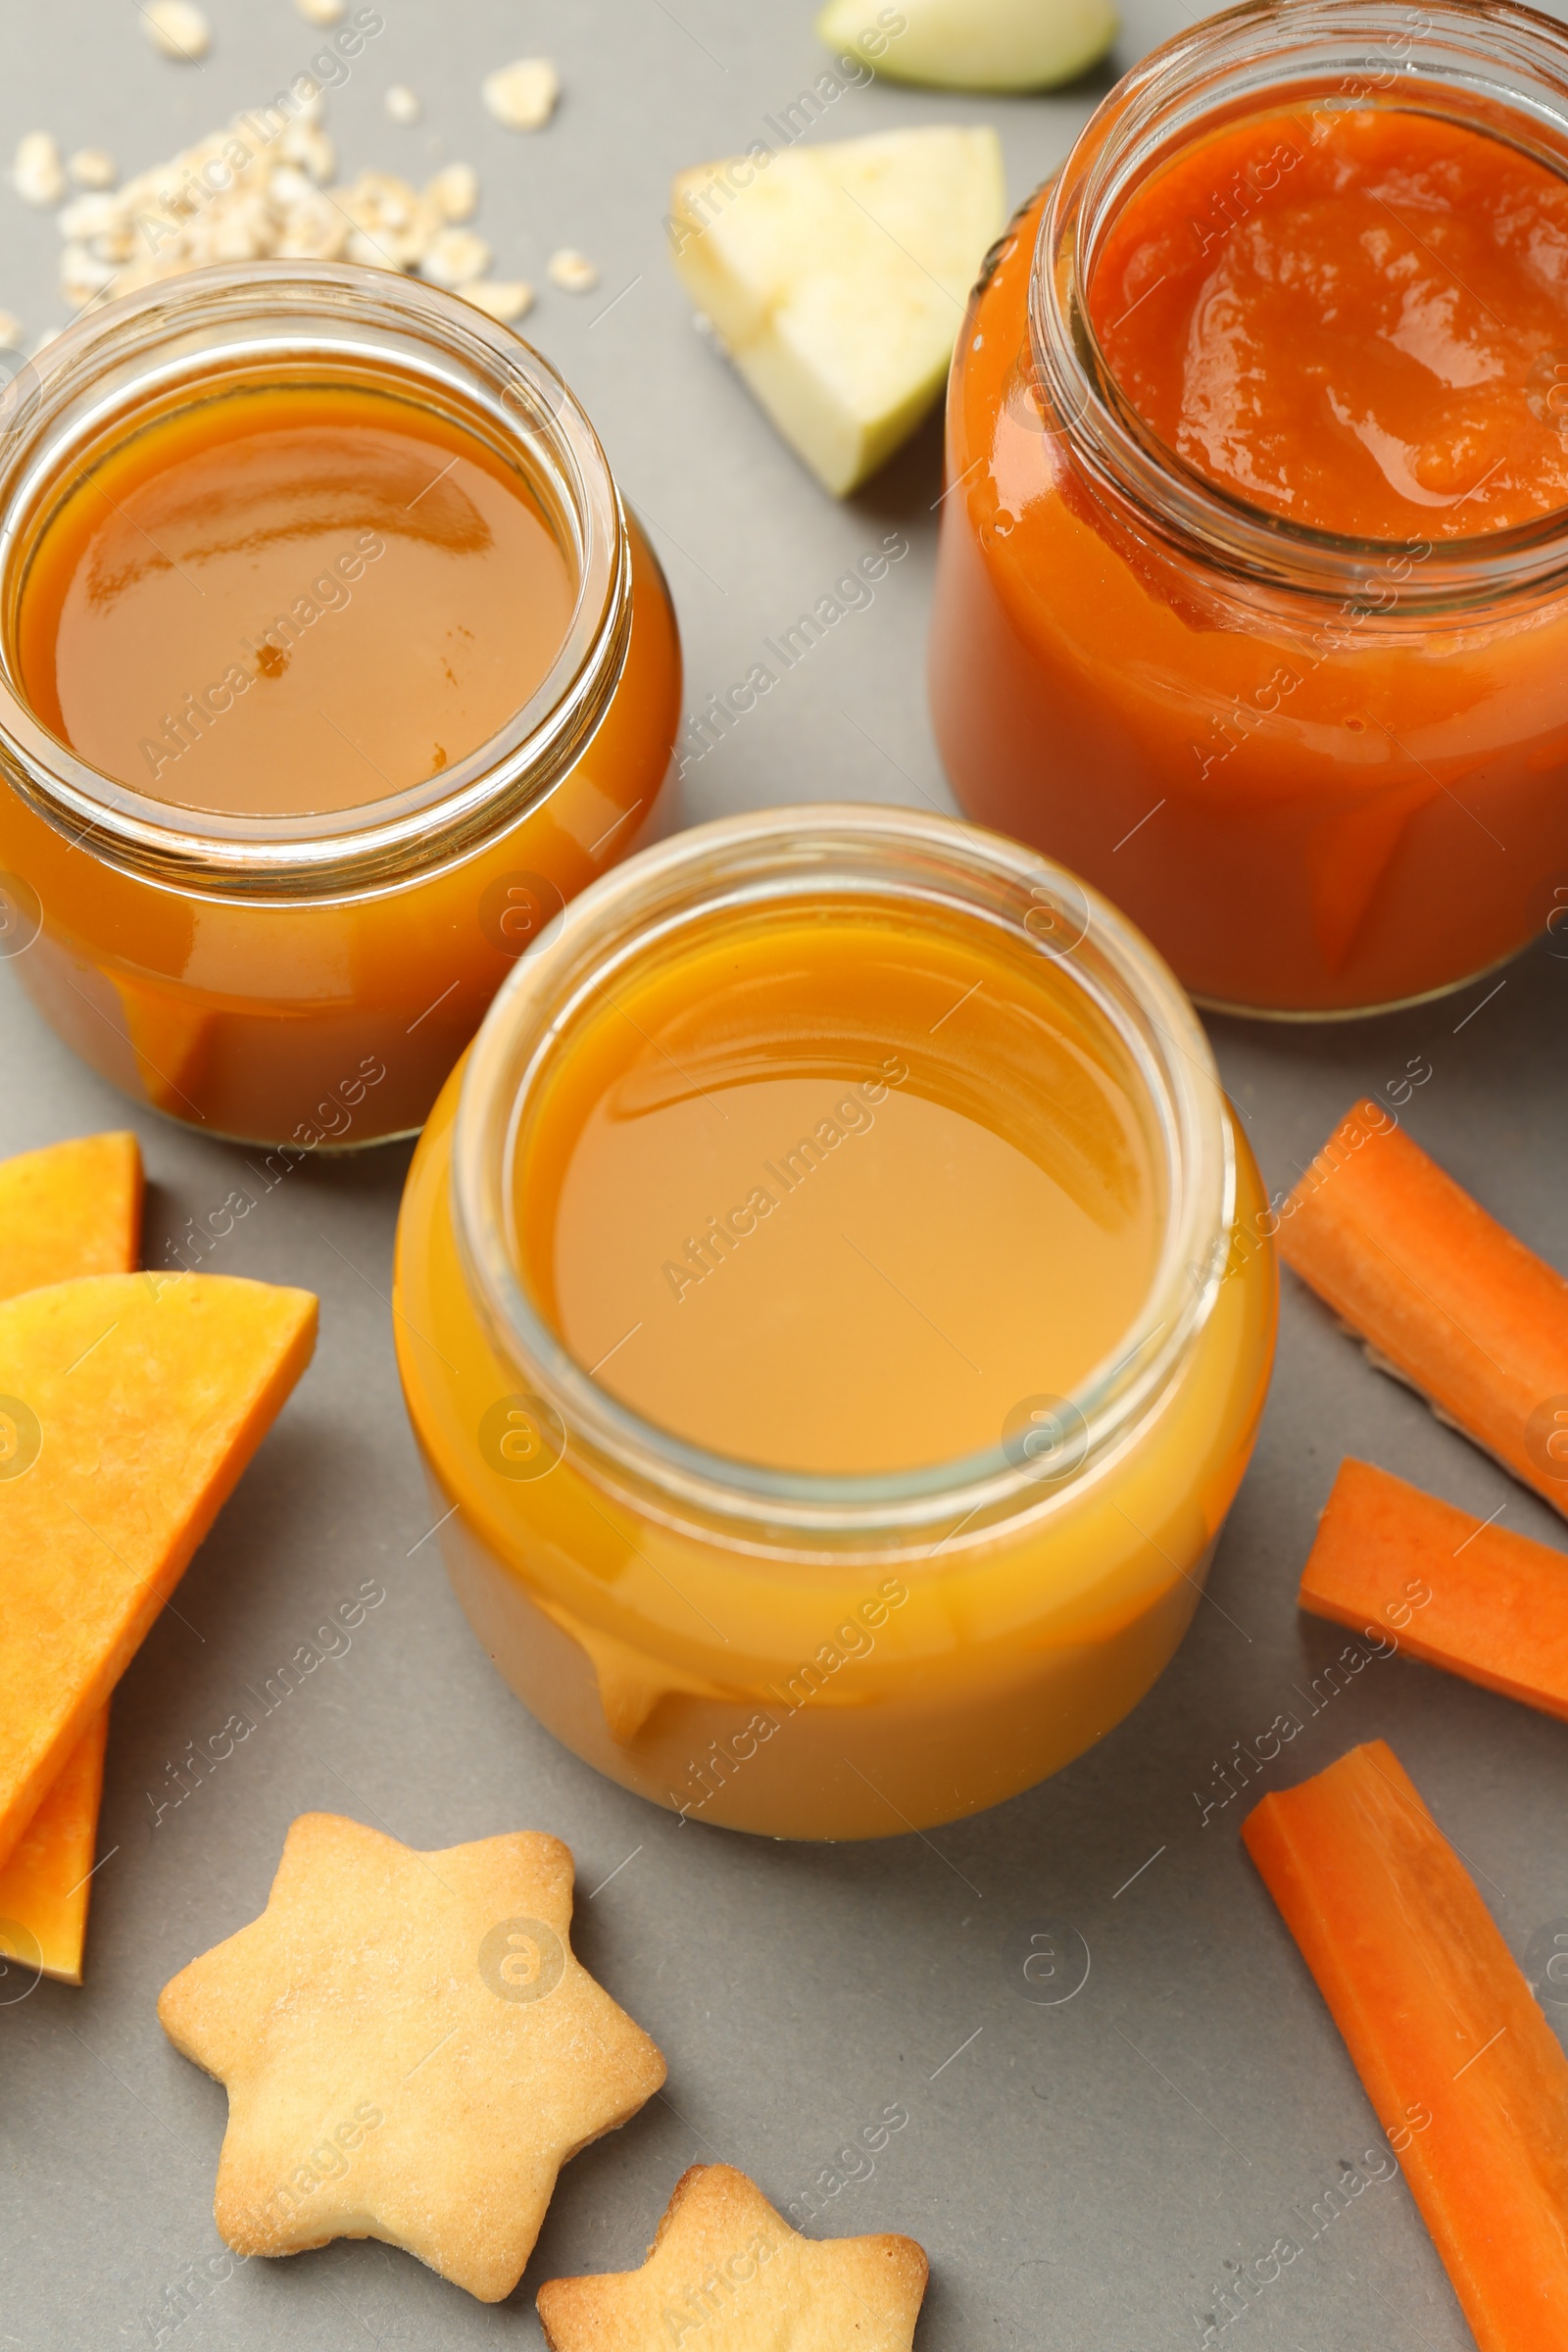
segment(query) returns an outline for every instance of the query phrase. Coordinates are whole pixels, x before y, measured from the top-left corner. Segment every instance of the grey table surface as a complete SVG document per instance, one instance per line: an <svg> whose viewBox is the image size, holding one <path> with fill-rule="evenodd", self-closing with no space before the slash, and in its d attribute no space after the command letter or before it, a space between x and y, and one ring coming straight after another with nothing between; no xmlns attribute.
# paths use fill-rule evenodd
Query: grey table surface
<svg viewBox="0 0 1568 2352"><path fill-rule="evenodd" d="M85 1988L45 1984L0 2008L0 2352L111 2347L453 2347L540 2342L531 2297L545 2277L638 2264L681 2170L716 2156L746 2169L780 2205L808 2191L849 2137L894 2101L908 2112L869 2176L825 2199L823 2233L907 2230L932 2257L921 2351L1161 2352L1200 2344L1227 2266L1298 2245L1244 2325L1260 2352L1414 2352L1471 2341L1442 2268L1327 2014L1237 1838L1241 1802L1202 1813L1219 1758L1292 1708L1306 1726L1267 1776L1278 1787L1374 1734L1389 1738L1464 1854L1515 1953L1568 1908L1567 1727L1401 1659L1372 1666L1308 1715L1313 1679L1341 1643L1292 1605L1297 1576L1341 1454L1362 1452L1463 1506L1551 1541L1553 1515L1364 1360L1288 1276L1278 1368L1260 1441L1191 1633L1170 1670L1129 1720L1052 1783L959 1828L859 1847L779 1846L675 1821L597 1777L539 1729L494 1675L445 1584L399 1396L384 1298L406 1150L303 1168L223 1245L221 1270L312 1286L323 1300L319 1355L116 1695ZM586 248L604 271L595 296L544 292L527 329L580 392L668 567L686 644L689 703L744 674L757 647L891 527L907 532L912 557L688 778L688 816L829 796L950 806L921 688L941 456L934 422L857 499L835 505L799 467L693 327L660 226L671 171L741 147L821 69L806 0L383 1L386 22L329 106L345 168L475 162L498 270L538 280L558 244ZM350 2242L282 2263L222 2264L211 2207L224 2095L168 2045L154 2012L165 1980L262 1908L289 1820L311 1808L348 1812L424 1849L525 1826L564 1837L579 1872L581 1955L668 2055L667 2093L566 2169L522 2288L485 2308L394 2249ZM1568 1267L1568 1097L1561 1054L1568 967L1544 942L1469 996L1363 1024L1313 1030L1214 1023L1217 1056L1271 1187L1292 1180L1355 1094L1429 1058L1408 1126L1500 1219ZM208 0L216 42L199 70L157 57L129 0L0 0L0 152L39 125L141 169L303 71L321 41L284 0ZM0 1152L126 1122L126 1105L72 1058L0 976ZM843 96L817 135L942 120L997 122L1015 199L1058 162L1111 73L1058 96L994 102L875 87ZM153 1819L175 1760L368 1577L387 1599L188 1801ZM147 1256L228 1192L235 1154L136 1111L150 1175ZM55 224L0 189L0 300L35 329L58 320ZM482 73L540 51L559 60L566 95L547 133L511 137L480 110ZM1044 1918L1070 1923L1092 1959L1081 1992L1053 2007L1021 1997L1020 1941ZM1131 0L1118 70L1181 21L1166 0ZM382 101L403 80L425 102L418 127L395 127Z"/></svg>

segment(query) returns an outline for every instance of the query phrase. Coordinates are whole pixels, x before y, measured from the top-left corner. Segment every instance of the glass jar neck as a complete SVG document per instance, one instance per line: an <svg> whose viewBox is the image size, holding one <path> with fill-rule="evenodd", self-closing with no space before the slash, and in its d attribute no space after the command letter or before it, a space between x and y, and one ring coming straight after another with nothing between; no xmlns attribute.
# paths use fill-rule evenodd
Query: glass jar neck
<svg viewBox="0 0 1568 2352"><path fill-rule="evenodd" d="M605 456L589 421L553 368L527 345L462 300L387 271L345 265L262 263L197 271L90 313L21 369L0 394L0 776L38 814L109 863L174 888L229 899L310 901L387 888L454 862L514 823L574 764L608 710L627 660L631 625L631 557L626 521ZM237 382L306 369L326 380L391 385L486 439L524 475L566 560L575 593L570 624L546 677L501 732L434 777L355 808L306 816L240 816L172 808L91 768L37 720L24 696L16 650L18 609L29 552L61 487L147 415Z"/></svg>
<svg viewBox="0 0 1568 2352"><path fill-rule="evenodd" d="M1171 973L1106 901L1026 848L953 820L894 809L829 806L770 811L695 828L602 878L566 907L514 970L480 1031L466 1074L454 1144L451 1206L471 1299L494 1347L525 1392L558 1420L577 1470L641 1513L736 1549L816 1558L868 1549L910 1559L968 1547L1024 1517L1061 1507L1157 1414L1187 1366L1219 1293L1235 1198L1234 1146L1220 1084L1204 1033ZM538 1311L517 1269L513 1206L517 1140L558 1047L582 1010L688 926L774 911L793 899L818 908L835 898L1001 927L1051 961L1115 1037L1156 1155L1165 1215L1157 1264L1140 1314L1104 1361L1061 1406L1044 1457L1000 1442L982 1454L913 1470L856 1477L807 1475L707 1453L646 1420L590 1378Z"/></svg>
<svg viewBox="0 0 1568 2352"><path fill-rule="evenodd" d="M1418 12L1389 0L1250 0L1164 43L1119 83L1086 127L1053 187L1040 226L1030 280L1030 348L1037 393L1073 465L1124 524L1225 578L1333 600L1369 598L1374 610L1391 604L1390 579L1396 576L1400 609L1456 611L1558 588L1568 576L1568 517L1559 512L1510 530L1446 542L1368 541L1304 526L1221 490L1155 436L1128 401L1109 368L1091 315L1088 292L1106 232L1131 191L1196 137L1251 114L1289 108L1302 123L1302 139L1325 138L1348 109L1418 106L1507 139L1568 176L1568 34L1549 18L1504 0L1429 0Z"/></svg>

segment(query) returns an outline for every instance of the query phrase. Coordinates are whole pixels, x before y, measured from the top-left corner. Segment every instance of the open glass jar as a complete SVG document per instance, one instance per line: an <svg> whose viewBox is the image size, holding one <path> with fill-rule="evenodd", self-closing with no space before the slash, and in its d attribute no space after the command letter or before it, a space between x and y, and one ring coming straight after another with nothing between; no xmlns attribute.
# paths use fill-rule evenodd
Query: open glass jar
<svg viewBox="0 0 1568 2352"><path fill-rule="evenodd" d="M665 823L681 671L673 612L658 562L623 507L592 425L554 370L529 346L460 299L392 272L344 265L264 263L193 272L94 312L47 347L6 389L0 416L0 945L39 1008L81 1056L132 1096L209 1134L308 1149L351 1148L416 1130L513 961L565 899ZM30 568L63 503L140 437L230 400L279 390L386 398L518 485L564 565L564 631L542 678L518 665L515 709L490 737L414 784L370 777L302 813L231 812L157 797L92 767L36 714L19 651ZM229 692L193 679L186 718L220 741ZM345 735L341 759L351 772L362 752ZM263 640L259 662L283 658Z"/></svg>
<svg viewBox="0 0 1568 2352"><path fill-rule="evenodd" d="M1212 1547L1251 1449L1273 1353L1276 1289L1267 1206L1200 1028L1167 968L1099 896L1027 850L972 827L893 808L799 807L704 826L644 853L573 901L505 984L462 1070L442 1093L411 1168L398 1236L395 1332L406 1395L450 1575L493 1660L535 1715L569 1747L620 1783L682 1815L779 1837L848 1838L897 1834L994 1804L1047 1776L1106 1732L1162 1671L1197 1606ZM842 1421L866 1402L855 1282L908 1313L898 1354L976 1343L896 1254L901 1193L929 1174L914 1159L891 1166L884 1217L843 1237L853 1250L824 1274L784 1250L788 1221L820 1206L836 1248L849 1187L864 1179L878 1146L864 1102L888 1116L891 1088L921 1141L929 1108L956 1086L999 1135L1024 1136L1034 1052L1015 1060L1009 1088L961 1033L959 1006L932 1021L918 995L925 949L978 954L994 999L1043 1003L1082 1047L1044 1093L1046 1152L1092 1119L1090 1082L1104 1078L1137 1129L1151 1210L1147 1263L1072 1395L1024 1395L989 1422L986 1443L939 1426L893 1468L846 1463ZM526 1229L535 1218L541 1123L600 1049L612 1015L647 1037L654 1082L667 1102L732 1135L762 1056L734 1021L763 993L758 967L719 1004L706 976L740 964L769 930L792 943L871 941L896 924L898 987L881 1033L837 1022L851 984L829 994L819 1021L790 1028L791 1062L835 1108L814 1165L787 1129L748 1207L709 1218L717 1191L711 1158L686 1189L689 1264L662 1267L657 1248L634 1306L655 1332L643 1407L621 1373L633 1332L591 1362L546 1309ZM748 1458L702 1442L759 1362L742 1354L694 1416L674 1333L701 1297L765 1352L772 1398ZM807 1336L815 1384L829 1392L849 1357L843 1403L825 1417L836 1468L802 1470L794 1436L771 1443L780 1421L808 1427L812 1403L791 1373L773 1378L807 1288L829 1309ZM645 1006L685 974L726 1052L699 1060L704 1017L668 1053ZM623 1184L582 1241L598 1272L641 1214ZM1022 1284L1031 1237L1020 1230L989 1236ZM928 1270L957 1252L964 1219L929 1236ZM608 1096L612 1120L649 1111L647 1073L641 1097ZM625 1164L658 1184L653 1144Z"/></svg>
<svg viewBox="0 0 1568 2352"><path fill-rule="evenodd" d="M1341 1016L1445 992L1512 955L1547 922L1568 869L1568 514L1560 509L1490 533L1467 519L1472 478L1448 495L1415 486L1419 524L1399 538L1344 537L1221 486L1150 426L1113 373L1092 312L1096 271L1130 206L1165 171L1255 120L1274 124L1247 172L1215 171L1180 227L1216 266L1293 207L1344 129L1401 115L1481 134L1492 150L1568 173L1568 35L1549 18L1496 1L1434 0L1417 10L1380 0L1296 0L1228 10L1154 50L1099 108L1054 182L1025 206L988 262L957 346L949 396L949 476L931 654L933 710L945 762L965 809L1062 858L1127 907L1201 1002L1279 1016ZM1472 297L1444 276L1430 189L1391 178L1376 217L1434 281L1424 318ZM1543 352L1524 394L1532 417L1560 426L1568 361L1568 313L1559 349ZM1446 361L1451 384L1483 384L1494 362L1467 346ZM1250 381L1259 412L1286 387ZM1291 356L1292 396L1316 354ZM1161 365L1181 377L1180 338Z"/></svg>

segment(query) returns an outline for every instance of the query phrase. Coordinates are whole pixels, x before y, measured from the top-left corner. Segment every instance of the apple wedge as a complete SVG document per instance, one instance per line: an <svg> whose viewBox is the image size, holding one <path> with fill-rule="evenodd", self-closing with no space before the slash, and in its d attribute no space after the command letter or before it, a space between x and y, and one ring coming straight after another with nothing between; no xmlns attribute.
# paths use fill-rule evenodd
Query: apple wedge
<svg viewBox="0 0 1568 2352"><path fill-rule="evenodd" d="M1121 26L1109 0L900 0L896 9L877 0L830 0L816 21L817 35L836 53L857 56L886 77L922 86L995 92L1025 91L1055 86L1075 78L1109 50Z"/></svg>
<svg viewBox="0 0 1568 2352"><path fill-rule="evenodd" d="M1001 144L989 127L938 127L891 131L854 140L752 154L681 172L674 181L669 225L677 272L767 416L827 489L844 496L886 461L939 398L971 284L1005 217Z"/></svg>
<svg viewBox="0 0 1568 2352"><path fill-rule="evenodd" d="M32 1290L0 1305L0 1867L10 1857L139 1645L308 1361L314 1345L317 1303L309 1294L228 1277L117 1274Z"/></svg>

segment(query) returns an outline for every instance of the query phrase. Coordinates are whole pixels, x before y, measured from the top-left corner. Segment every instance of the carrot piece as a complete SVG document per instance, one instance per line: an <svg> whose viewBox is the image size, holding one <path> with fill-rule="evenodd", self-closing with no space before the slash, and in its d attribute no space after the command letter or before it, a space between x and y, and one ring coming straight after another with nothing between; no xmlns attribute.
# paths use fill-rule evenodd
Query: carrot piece
<svg viewBox="0 0 1568 2352"><path fill-rule="evenodd" d="M134 1270L139 1258L143 1175L137 1139L128 1132L77 1138L0 1162L0 1300L28 1290L90 1275ZM0 1953L67 1982L79 1984L108 1730L107 1707L90 1725L31 1821L13 1859L0 1870Z"/></svg>
<svg viewBox="0 0 1568 2352"><path fill-rule="evenodd" d="M1322 1992L1447 2270L1481 2352L1559 2352L1568 2339L1568 2061L1469 1876L1386 1742L1356 1747L1312 1779L1262 1800L1243 1825L1243 1838Z"/></svg>
<svg viewBox="0 0 1568 2352"><path fill-rule="evenodd" d="M82 1980L82 1962L110 1712L100 1708L38 1808L0 1874L0 1954L60 1981L78 1985Z"/></svg>
<svg viewBox="0 0 1568 2352"><path fill-rule="evenodd" d="M4 1863L150 1627L312 1354L317 1302L309 1294L227 1277L109 1275L35 1290L0 1305L0 1864Z"/></svg>
<svg viewBox="0 0 1568 2352"><path fill-rule="evenodd" d="M1386 1108L1363 1099L1342 1122L1283 1209L1278 1244L1287 1262L1363 1338L1372 1360L1417 1388L1437 1410L1559 1509L1568 1514L1568 1282L1491 1216L1401 1132Z"/></svg>
<svg viewBox="0 0 1568 2352"><path fill-rule="evenodd" d="M81 1138L22 1154L0 1163L0 1299L70 1279L134 1269L139 1255L143 1175L137 1140L132 1133L112 1133Z"/></svg>
<svg viewBox="0 0 1568 2352"><path fill-rule="evenodd" d="M1568 1557L1546 1545L1474 1518L1371 1464L1348 1458L1342 1465L1302 1574L1298 1601L1302 1609L1372 1634L1392 1627L1406 1653L1568 1721Z"/></svg>

